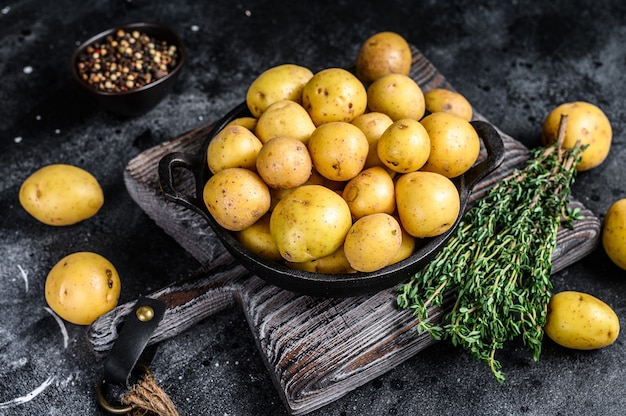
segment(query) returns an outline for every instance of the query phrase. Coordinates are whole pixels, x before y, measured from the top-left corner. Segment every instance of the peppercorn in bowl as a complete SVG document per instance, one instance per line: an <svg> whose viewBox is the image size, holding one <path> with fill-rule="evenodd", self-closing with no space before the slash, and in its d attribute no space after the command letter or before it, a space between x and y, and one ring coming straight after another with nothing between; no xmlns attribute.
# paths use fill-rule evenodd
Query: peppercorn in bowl
<svg viewBox="0 0 626 416"><path fill-rule="evenodd" d="M109 29L86 40L73 52L71 59L71 74L78 84L102 109L125 116L136 116L147 112L159 104L171 89L181 72L185 58L185 51L181 40L175 32L164 25L153 23L134 23L115 28Z"/></svg>

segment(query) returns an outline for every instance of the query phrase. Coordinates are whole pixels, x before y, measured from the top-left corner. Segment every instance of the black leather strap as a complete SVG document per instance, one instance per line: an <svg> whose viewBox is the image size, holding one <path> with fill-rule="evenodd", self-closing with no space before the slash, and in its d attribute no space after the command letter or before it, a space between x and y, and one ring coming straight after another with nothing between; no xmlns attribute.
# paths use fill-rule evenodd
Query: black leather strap
<svg viewBox="0 0 626 416"><path fill-rule="evenodd" d="M104 364L103 382L111 384L123 385L130 387L130 378L133 371L139 362L154 331L163 317L167 305L161 301L142 296L137 301L132 311L128 314L117 339L110 352Z"/></svg>

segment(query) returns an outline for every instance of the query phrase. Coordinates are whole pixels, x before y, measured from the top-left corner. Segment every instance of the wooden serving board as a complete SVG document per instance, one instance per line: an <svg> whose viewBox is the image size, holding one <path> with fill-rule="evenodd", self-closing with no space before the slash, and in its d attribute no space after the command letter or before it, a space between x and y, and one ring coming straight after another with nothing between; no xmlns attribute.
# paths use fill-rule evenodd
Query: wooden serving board
<svg viewBox="0 0 626 416"><path fill-rule="evenodd" d="M182 332L195 323L224 308L237 305L243 310L261 355L289 412L294 415L306 414L327 404L391 369L436 341L426 335L417 333L415 320L410 311L400 311L396 305L397 287L371 295L336 299L315 298L290 292L268 284L234 262L204 220L192 211L165 200L160 190L157 168L160 159L166 154L179 151L197 154L205 136L211 129L211 125L201 127L172 141L148 150L131 160L125 172L126 185L131 196L152 219L205 266L195 276L157 291L151 297L165 300L171 304L150 343L154 344ZM553 254L553 271L558 271L583 257L595 248L600 234L600 221L579 202L572 200L571 204L582 209L584 219L576 222L574 229L563 228L559 231L557 247ZM90 328L89 338L95 352L105 354L112 346L117 336L117 329L135 302L129 302L98 319ZM479 184L472 196L474 200L501 179L523 164L528 157L528 148L501 131L507 155L503 164ZM413 48L414 61L410 75L425 91L437 87L453 88L418 50ZM193 194L194 182L190 174L180 173L178 188ZM432 308L433 320L438 320L454 300L450 294L442 308ZM479 113L474 118L482 119Z"/></svg>

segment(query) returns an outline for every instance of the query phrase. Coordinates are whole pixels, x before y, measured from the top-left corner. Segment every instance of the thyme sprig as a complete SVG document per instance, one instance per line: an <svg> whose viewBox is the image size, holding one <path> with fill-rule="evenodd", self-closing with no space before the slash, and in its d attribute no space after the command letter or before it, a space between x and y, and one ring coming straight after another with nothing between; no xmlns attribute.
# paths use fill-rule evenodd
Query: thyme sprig
<svg viewBox="0 0 626 416"><path fill-rule="evenodd" d="M417 331L426 331L437 340L449 339L454 346L461 346L479 360L486 362L498 382L502 383L505 378L495 354L508 341L520 336L532 353L534 361L539 359L548 304L551 294L551 256L556 244L557 232L561 224L571 227L574 220L580 218L580 213L567 208L567 202L583 148L578 144L569 149L562 146L567 117L563 115L557 140L551 145L532 150L526 165L498 183L465 214L457 230L446 245L426 267L401 286L397 302L400 309L412 309L419 320ZM456 302L438 323L429 320L429 307L441 305L446 295L452 292L456 297Z"/></svg>

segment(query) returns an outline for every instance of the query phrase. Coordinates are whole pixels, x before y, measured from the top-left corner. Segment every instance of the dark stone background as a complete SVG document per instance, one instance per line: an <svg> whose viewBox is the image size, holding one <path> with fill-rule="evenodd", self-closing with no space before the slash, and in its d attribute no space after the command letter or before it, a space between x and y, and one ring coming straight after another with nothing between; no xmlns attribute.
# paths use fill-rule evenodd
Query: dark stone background
<svg viewBox="0 0 626 416"><path fill-rule="evenodd" d="M393 29L419 48L449 80L490 121L531 148L538 145L542 120L551 109L564 101L585 100L599 105L611 120L615 134L611 154L603 165L578 177L572 193L601 219L612 202L625 196L624 111L626 52L626 2L602 0L505 2L485 0L364 2L347 0L316 2L149 1L145 0L110 1L26 0L0 3L0 232L2 244L0 271L0 414L22 415L39 414L62 415L101 414L92 391L102 368L86 346L84 327L67 324L67 345L56 321L46 309L43 290L46 273L64 255L84 249L101 253L115 264L123 279L122 303L194 271L199 264L160 229L130 200L123 183L123 167L138 153L216 119L244 98L247 85L265 68L290 61L316 70L351 63L361 43L374 32ZM625 414L626 350L622 336L613 346L599 351L581 352L566 350L546 340L540 362L535 362L521 345L512 344L500 356L508 381L498 386L484 365L444 342L425 351L314 414L342 416L372 414L618 415ZM204 320L194 328L162 344L153 366L157 378L183 415L287 414L248 331L242 312L234 308ZM156 21L170 25L182 36L188 53L186 69L175 89L157 108L142 116L128 119L99 111L80 97L69 73L69 57L79 42L109 27L135 21ZM55 228L39 224L20 207L17 196L21 182L34 170L48 163L78 164L99 178L107 201L98 216L75 226ZM626 314L624 273L612 264L601 249L554 276L555 290L578 290L593 294L611 305L622 319ZM21 405L7 405L48 381L47 389Z"/></svg>

